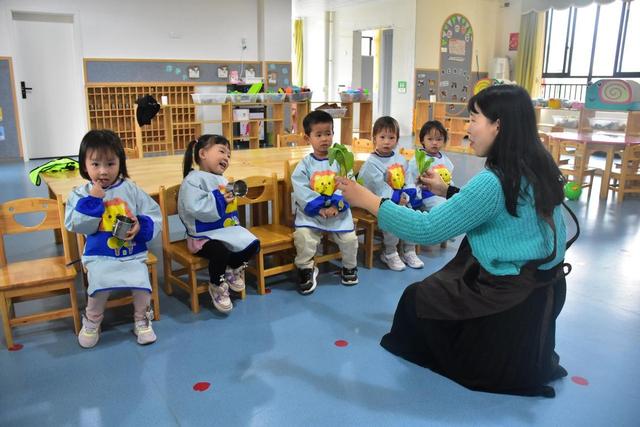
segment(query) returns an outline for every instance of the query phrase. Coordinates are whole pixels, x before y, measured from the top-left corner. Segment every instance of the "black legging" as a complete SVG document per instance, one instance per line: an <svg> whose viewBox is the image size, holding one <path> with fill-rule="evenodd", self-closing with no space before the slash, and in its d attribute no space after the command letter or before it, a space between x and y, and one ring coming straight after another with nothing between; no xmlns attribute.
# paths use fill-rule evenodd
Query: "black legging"
<svg viewBox="0 0 640 427"><path fill-rule="evenodd" d="M223 242L216 240L210 240L204 244L200 251L195 254L209 260L209 272L210 282L214 284L220 284L227 266L233 268L237 268L250 259L259 251L260 246L259 241L256 241L240 252L232 252Z"/></svg>

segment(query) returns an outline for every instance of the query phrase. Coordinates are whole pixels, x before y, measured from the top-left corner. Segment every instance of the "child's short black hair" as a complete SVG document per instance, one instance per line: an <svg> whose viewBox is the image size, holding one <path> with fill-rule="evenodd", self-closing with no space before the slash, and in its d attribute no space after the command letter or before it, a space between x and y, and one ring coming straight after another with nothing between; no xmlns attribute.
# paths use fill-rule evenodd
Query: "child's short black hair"
<svg viewBox="0 0 640 427"><path fill-rule="evenodd" d="M443 137L445 144L448 140L448 133L446 129L441 122L436 120L428 121L421 127L419 134L419 139L422 144L425 136L433 129L437 130Z"/></svg>
<svg viewBox="0 0 640 427"><path fill-rule="evenodd" d="M331 123L333 130L333 119L331 115L324 111L320 110L314 110L305 116L303 123L304 131L307 136L310 136L313 126L317 124L326 123Z"/></svg>
<svg viewBox="0 0 640 427"><path fill-rule="evenodd" d="M119 158L119 175L123 178L129 178L126 166L126 157L121 140L117 134L113 131L104 129L105 130L90 130L82 139L79 151L78 159L79 163L80 175L87 180L92 180L86 169L86 160L87 152L92 151L96 151L107 154L112 152Z"/></svg>
<svg viewBox="0 0 640 427"><path fill-rule="evenodd" d="M398 140L400 136L400 128L397 120L390 116L382 116L375 121L372 133L374 139L378 134L384 130L391 130L395 135Z"/></svg>

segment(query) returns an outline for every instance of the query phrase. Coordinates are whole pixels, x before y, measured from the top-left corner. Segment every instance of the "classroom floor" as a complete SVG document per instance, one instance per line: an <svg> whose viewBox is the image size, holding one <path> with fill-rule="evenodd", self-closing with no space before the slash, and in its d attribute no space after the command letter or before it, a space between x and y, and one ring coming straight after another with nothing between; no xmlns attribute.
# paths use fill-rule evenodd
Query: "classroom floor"
<svg viewBox="0 0 640 427"><path fill-rule="evenodd" d="M295 291L295 276L280 276L269 282L271 293L260 297L250 285L246 300L238 301L231 315L224 317L215 311L207 294L200 297L204 309L197 315L191 314L186 295L178 290L170 297L161 292L161 320L153 324L159 340L151 346L138 346L131 332L131 309L111 310L106 316L99 344L89 351L79 347L69 319L14 329L14 340L24 347L18 351L7 351L3 341L0 350L0 426L173 426L210 425L233 426L522 426L636 426L640 424L640 266L640 198L631 198L619 206L611 196L606 203L598 199L599 180L589 201L586 196L571 204L581 222L582 236L566 255L574 268L568 279L567 302L558 320L556 349L569 376L554 383L556 399L519 397L472 392L436 374L391 355L379 346L379 339L389 330L397 301L405 287L439 269L454 255L459 239L444 249L433 247L421 252L426 268L395 273L383 268L378 260L374 269L360 268L360 285L344 288L332 270L322 273L315 293L304 298ZM0 163L0 202L19 197L47 196L46 187L33 187L25 173L43 161ZM21 259L32 253L47 255L52 238L50 233L34 237L7 240L10 259ZM453 155L456 184L462 184L482 167L482 160L471 156ZM150 248L158 255L162 252L159 237Z"/></svg>

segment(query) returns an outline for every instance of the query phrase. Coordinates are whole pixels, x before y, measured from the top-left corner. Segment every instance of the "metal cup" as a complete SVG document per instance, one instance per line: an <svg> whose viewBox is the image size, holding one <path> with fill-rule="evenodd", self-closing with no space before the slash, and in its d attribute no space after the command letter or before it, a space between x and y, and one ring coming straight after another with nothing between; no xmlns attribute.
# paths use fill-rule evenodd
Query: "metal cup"
<svg viewBox="0 0 640 427"><path fill-rule="evenodd" d="M248 190L248 188L246 182L242 180L236 180L238 181L228 183L226 186L226 190L227 192L231 192L235 197L242 197L246 195Z"/></svg>
<svg viewBox="0 0 640 427"><path fill-rule="evenodd" d="M116 220L112 235L122 240L126 239L128 231L133 227L135 221L132 219L124 215L117 215Z"/></svg>

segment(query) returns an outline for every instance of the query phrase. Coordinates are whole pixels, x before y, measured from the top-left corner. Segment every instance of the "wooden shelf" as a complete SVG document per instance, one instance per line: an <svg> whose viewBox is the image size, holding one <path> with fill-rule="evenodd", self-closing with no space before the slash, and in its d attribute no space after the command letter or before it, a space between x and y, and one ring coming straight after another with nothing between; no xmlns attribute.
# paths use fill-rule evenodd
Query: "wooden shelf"
<svg viewBox="0 0 640 427"><path fill-rule="evenodd" d="M345 115L341 120L341 132L340 141L342 144L351 145L355 133L358 138L364 138L371 139L372 125L372 101L362 101L360 102L340 102L341 107L348 109ZM358 124L357 129L354 129L354 119L357 115L354 115L354 106L359 105Z"/></svg>
<svg viewBox="0 0 640 427"><path fill-rule="evenodd" d="M419 132L423 124L430 120L437 120L441 122L447 130L449 135L449 139L443 149L445 151L467 153L473 152L464 139L467 134L466 130L469 122L469 118L462 115L453 115L447 114L448 110L452 106L458 110L462 110L466 111L466 103L438 102L431 103L431 101L417 100L414 111L414 143L416 147L420 147Z"/></svg>

